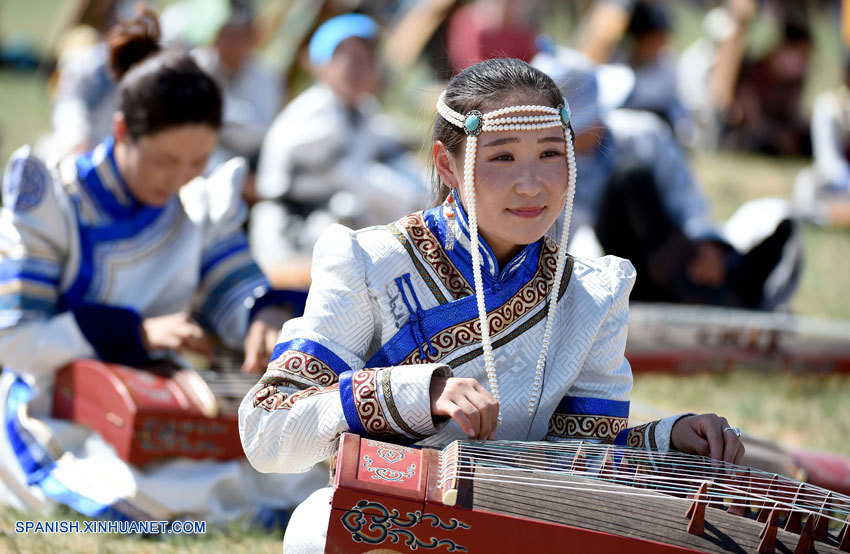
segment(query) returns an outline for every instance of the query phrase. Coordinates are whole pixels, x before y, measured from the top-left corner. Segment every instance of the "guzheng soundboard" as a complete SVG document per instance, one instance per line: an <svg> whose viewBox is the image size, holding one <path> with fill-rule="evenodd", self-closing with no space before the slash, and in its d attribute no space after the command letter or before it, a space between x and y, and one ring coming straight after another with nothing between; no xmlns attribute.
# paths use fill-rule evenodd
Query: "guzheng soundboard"
<svg viewBox="0 0 850 554"><path fill-rule="evenodd" d="M606 553L753 552L850 552L850 498L777 475L680 453L657 453L639 449L582 443L527 443L504 441L460 441L440 450L408 448L346 434L341 437L326 550L331 553L446 552L583 552Z"/></svg>
<svg viewBox="0 0 850 554"><path fill-rule="evenodd" d="M200 372L185 368L159 367L140 369L93 360L78 360L57 372L53 401L53 416L83 424L96 429L106 441L113 445L121 458L137 465L172 457L209 458L222 460L244 457L239 437L237 412L239 403L258 377L234 373L220 373L208 370Z"/></svg>

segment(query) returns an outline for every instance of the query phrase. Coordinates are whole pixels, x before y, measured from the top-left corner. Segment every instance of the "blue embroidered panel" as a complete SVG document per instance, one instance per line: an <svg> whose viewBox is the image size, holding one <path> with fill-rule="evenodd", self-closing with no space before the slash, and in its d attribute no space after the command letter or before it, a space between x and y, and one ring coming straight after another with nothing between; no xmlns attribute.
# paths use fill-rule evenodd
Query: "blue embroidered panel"
<svg viewBox="0 0 850 554"><path fill-rule="evenodd" d="M588 397L565 396L561 401L555 411L557 413L585 415L600 415L616 417L628 417L629 413L630 401L619 401L600 398Z"/></svg>
<svg viewBox="0 0 850 554"><path fill-rule="evenodd" d="M474 283L471 260L471 254L459 241L455 241L452 250L445 249L446 235L449 231L443 211L443 205L423 212L423 219L430 230L437 237L447 256L470 284ZM536 262L539 256L541 240L528 245L502 269L496 268L498 277L494 277L487 271L481 272L485 290L496 283L517 277L513 273L522 268L527 268L526 263L529 259ZM455 199L455 211L461 224L459 226L464 236L469 240L469 232L466 226L466 215L457 198L457 194L453 192ZM478 244L482 254L482 261L486 266L488 258L497 264L495 255L482 237ZM536 263L532 268L536 269Z"/></svg>
<svg viewBox="0 0 850 554"><path fill-rule="evenodd" d="M109 136L99 145L87 153L78 157L75 162L79 179L97 207L112 219L119 220L135 215L138 211L149 208L135 200L126 183L118 170L114 157L114 138ZM129 200L127 204L120 202L101 180L99 171L112 176ZM104 154L103 160L98 163L95 156L100 153Z"/></svg>
<svg viewBox="0 0 850 554"><path fill-rule="evenodd" d="M425 310L410 320L366 363L366 367L387 367L397 365L421 345L419 338L423 335L429 338L446 329L478 317L477 301L474 295L460 299ZM489 289L485 286L485 306L487 311L491 312L510 300L533 276L538 265L535 258L533 265L529 263L511 279L500 286Z"/></svg>
<svg viewBox="0 0 850 554"><path fill-rule="evenodd" d="M299 338L277 344L272 353L271 360L275 360L288 350L294 350L308 354L320 360L330 367L337 375L341 375L346 372L350 372L351 368L341 358L328 348L312 340Z"/></svg>

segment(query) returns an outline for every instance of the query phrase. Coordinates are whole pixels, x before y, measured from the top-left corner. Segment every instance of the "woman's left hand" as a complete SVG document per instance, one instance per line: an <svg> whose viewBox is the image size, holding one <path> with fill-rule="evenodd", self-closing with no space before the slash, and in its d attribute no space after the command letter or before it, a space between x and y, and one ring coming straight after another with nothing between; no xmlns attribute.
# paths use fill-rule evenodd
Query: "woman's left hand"
<svg viewBox="0 0 850 554"><path fill-rule="evenodd" d="M740 463L745 451L745 447L740 439L737 429L730 426L727 420L714 414L702 414L683 417L674 424L671 434L671 446L681 452L697 454L736 464Z"/></svg>
<svg viewBox="0 0 850 554"><path fill-rule="evenodd" d="M278 306L270 306L261 310L253 320L246 335L244 344L245 358L242 368L242 373L260 373L264 371L269 361L280 334L283 323L294 315L291 309Z"/></svg>

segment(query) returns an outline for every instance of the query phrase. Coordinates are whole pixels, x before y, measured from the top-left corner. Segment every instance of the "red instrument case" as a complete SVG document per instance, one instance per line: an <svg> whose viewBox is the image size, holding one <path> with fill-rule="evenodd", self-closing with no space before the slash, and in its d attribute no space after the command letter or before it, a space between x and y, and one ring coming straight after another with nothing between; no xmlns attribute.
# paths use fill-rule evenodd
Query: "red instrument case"
<svg viewBox="0 0 850 554"><path fill-rule="evenodd" d="M53 401L53 416L87 425L98 431L105 440L113 445L121 458L136 465L171 457L208 458L223 460L244 457L238 432L237 413L225 413L219 409L216 399L202 378L192 370L171 368L139 369L93 360L79 360L63 368L57 373Z"/></svg>

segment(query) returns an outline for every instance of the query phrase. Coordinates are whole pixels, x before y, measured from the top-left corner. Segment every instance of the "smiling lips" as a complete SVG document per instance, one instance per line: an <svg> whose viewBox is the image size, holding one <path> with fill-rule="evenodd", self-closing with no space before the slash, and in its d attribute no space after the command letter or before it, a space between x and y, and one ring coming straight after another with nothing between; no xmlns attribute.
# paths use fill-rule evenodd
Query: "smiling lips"
<svg viewBox="0 0 850 554"><path fill-rule="evenodd" d="M545 207L525 207L510 209L506 210L513 215L524 218L533 218L537 217L542 214Z"/></svg>

